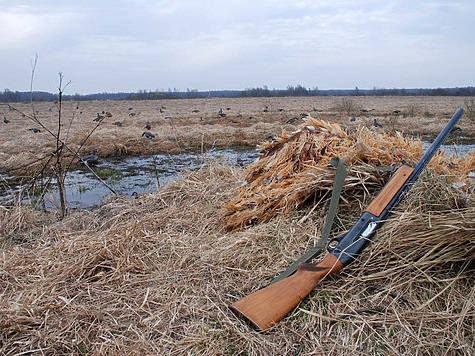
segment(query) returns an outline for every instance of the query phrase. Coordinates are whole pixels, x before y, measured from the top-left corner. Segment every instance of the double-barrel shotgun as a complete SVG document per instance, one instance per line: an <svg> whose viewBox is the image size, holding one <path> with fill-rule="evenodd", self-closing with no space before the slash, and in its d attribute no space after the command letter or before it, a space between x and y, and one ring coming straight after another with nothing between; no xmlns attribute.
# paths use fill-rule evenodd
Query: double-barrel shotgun
<svg viewBox="0 0 475 356"><path fill-rule="evenodd" d="M327 247L329 253L318 263L300 263L295 273L288 277L278 281L243 298L231 305L232 310L249 321L260 330L265 331L277 323L299 304L316 286L320 280L331 274L336 273L355 260L394 207L398 205L406 192L415 182L423 170L449 134L464 112L462 108L458 108L445 127L439 134L420 160L414 167L403 165L399 168L382 190L370 204L347 233L337 238L330 240Z"/></svg>

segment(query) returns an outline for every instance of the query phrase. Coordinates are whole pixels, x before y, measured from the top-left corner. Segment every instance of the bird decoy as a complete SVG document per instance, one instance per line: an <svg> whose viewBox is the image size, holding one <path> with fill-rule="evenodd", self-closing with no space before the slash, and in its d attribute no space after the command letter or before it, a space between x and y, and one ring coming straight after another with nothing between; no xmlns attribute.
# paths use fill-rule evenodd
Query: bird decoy
<svg viewBox="0 0 475 356"><path fill-rule="evenodd" d="M378 123L375 117L373 123L374 128L375 127L379 127L381 128L383 127L381 123L380 125L379 121Z"/></svg>
<svg viewBox="0 0 475 356"><path fill-rule="evenodd" d="M197 109L192 110L193 113L197 113L200 111Z"/></svg>
<svg viewBox="0 0 475 356"><path fill-rule="evenodd" d="M283 112L285 110L282 108L278 108L278 109L279 112Z"/></svg>
<svg viewBox="0 0 475 356"><path fill-rule="evenodd" d="M132 112L128 114L130 115L128 116L132 117L136 115L134 112Z"/></svg>
<svg viewBox="0 0 475 356"><path fill-rule="evenodd" d="M396 115L398 115L402 112L399 110L395 110L392 112Z"/></svg>
<svg viewBox="0 0 475 356"><path fill-rule="evenodd" d="M226 110L228 110L228 111L232 109L229 107L227 107Z"/></svg>
<svg viewBox="0 0 475 356"><path fill-rule="evenodd" d="M38 133L42 131L41 130L37 128L29 128L28 130L34 133Z"/></svg>
<svg viewBox="0 0 475 356"><path fill-rule="evenodd" d="M305 118L309 116L307 113L301 113L300 116L300 118Z"/></svg>
<svg viewBox="0 0 475 356"><path fill-rule="evenodd" d="M108 112L107 113L106 111L105 116L110 118L111 116L112 118L112 113Z"/></svg>
<svg viewBox="0 0 475 356"><path fill-rule="evenodd" d="M164 111L161 107L159 110L160 113L163 113Z"/></svg>
<svg viewBox="0 0 475 356"><path fill-rule="evenodd" d="M146 131L147 130L151 130L151 126L150 122L147 122L145 126Z"/></svg>
<svg viewBox="0 0 475 356"><path fill-rule="evenodd" d="M147 132L143 132L142 137L146 137L147 139L151 139L155 138L155 135L150 132L149 132L145 131Z"/></svg>
<svg viewBox="0 0 475 356"><path fill-rule="evenodd" d="M99 113L97 113L97 115L95 119L93 121L97 122L101 122L105 117Z"/></svg>
<svg viewBox="0 0 475 356"><path fill-rule="evenodd" d="M84 156L80 159L80 163L81 162L89 167L97 165L99 162L99 158L97 154L97 149L93 149L91 152L91 154Z"/></svg>
<svg viewBox="0 0 475 356"><path fill-rule="evenodd" d="M291 124L298 120L300 118L298 117L291 117L293 118L289 118L286 122L287 124Z"/></svg>
<svg viewBox="0 0 475 356"><path fill-rule="evenodd" d="M356 118L354 117L350 117L349 121L352 122L356 121Z"/></svg>
<svg viewBox="0 0 475 356"><path fill-rule="evenodd" d="M122 125L122 122L118 121L114 122L113 125L115 125L119 127L123 126Z"/></svg>
<svg viewBox="0 0 475 356"><path fill-rule="evenodd" d="M3 117L3 121L6 125L7 124L10 122L4 115Z"/></svg>
<svg viewBox="0 0 475 356"><path fill-rule="evenodd" d="M275 142L278 140L273 136L275 135L270 134L266 136L266 140L268 141Z"/></svg>

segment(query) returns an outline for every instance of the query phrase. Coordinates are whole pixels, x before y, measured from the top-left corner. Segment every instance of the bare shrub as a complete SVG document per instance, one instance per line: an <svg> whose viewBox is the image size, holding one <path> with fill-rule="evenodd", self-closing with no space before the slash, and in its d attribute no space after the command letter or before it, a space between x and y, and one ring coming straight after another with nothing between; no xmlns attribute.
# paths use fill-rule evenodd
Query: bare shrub
<svg viewBox="0 0 475 356"><path fill-rule="evenodd" d="M406 117L414 117L419 110L419 108L417 104L409 104L404 111L403 116Z"/></svg>
<svg viewBox="0 0 475 356"><path fill-rule="evenodd" d="M353 99L347 98L342 98L337 104L336 109L341 112L348 114L346 115L351 115L355 113L360 110L360 105L356 103Z"/></svg>
<svg viewBox="0 0 475 356"><path fill-rule="evenodd" d="M464 101L464 105L465 113L470 120L475 122L475 99L473 98L469 98L471 99L465 99Z"/></svg>
<svg viewBox="0 0 475 356"><path fill-rule="evenodd" d="M63 74L59 72L58 99L55 103L57 110L56 121L50 129L46 123L37 116L38 112L35 108L33 99L30 100L31 110L31 115L13 105L5 104L11 112L15 112L23 118L28 120L35 124L36 127L29 129L36 133L42 130L49 135L49 145L54 149L45 155L40 157L35 157L34 161L11 168L6 173L18 171L26 166L30 166L35 163L39 163L40 169L28 177L29 181L27 190L31 191L37 208L39 203L44 204L45 195L52 183L52 177L55 177L60 200L60 205L61 211L60 216L62 220L68 214L67 207L65 180L70 168L78 161L83 163L97 179L109 189L112 193L116 194L116 192L93 171L89 165L84 162L79 155L85 143L99 126L103 120L101 120L93 127L82 141L77 149L74 149L69 146L69 135L75 116L70 117L68 124L64 122L63 107L63 98L64 90L70 83L63 85ZM30 92L33 93L33 80L36 67L37 59L36 57L32 71Z"/></svg>
<svg viewBox="0 0 475 356"><path fill-rule="evenodd" d="M425 118L433 118L434 116L435 115L426 109L423 114Z"/></svg>

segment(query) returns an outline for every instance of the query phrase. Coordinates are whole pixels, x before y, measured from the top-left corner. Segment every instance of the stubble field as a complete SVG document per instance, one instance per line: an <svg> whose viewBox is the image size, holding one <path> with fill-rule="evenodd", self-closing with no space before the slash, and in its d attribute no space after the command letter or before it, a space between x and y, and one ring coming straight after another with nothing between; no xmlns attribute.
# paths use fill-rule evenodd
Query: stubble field
<svg viewBox="0 0 475 356"><path fill-rule="evenodd" d="M376 118L385 131L399 131L410 134L418 134L430 140L440 130L457 107L464 106L468 99L463 97L388 97L309 97L267 98L228 98L136 101L109 101L63 102L62 117L62 137L72 151L76 151L81 147L79 154L86 154L96 148L101 157L146 154L158 152L175 153L187 150L207 150L211 148L237 146L253 146L270 137L281 133L282 129L293 131L302 121L302 113L333 122L337 122L346 127L372 126ZM58 104L51 102L39 102L32 104L12 104L13 110L6 105L0 105L0 115L6 118L9 123L1 122L0 139L0 171L15 175L30 173L41 166L54 150L56 143L52 135L47 130L57 133ZM458 141L462 143L474 143L475 123L466 116L459 123ZM145 131L152 133L155 137L151 139L142 136ZM31 120L32 115L45 126L38 125ZM40 132L34 133L28 129L38 128ZM98 115L105 118L97 121ZM92 136L87 136L95 128Z"/></svg>

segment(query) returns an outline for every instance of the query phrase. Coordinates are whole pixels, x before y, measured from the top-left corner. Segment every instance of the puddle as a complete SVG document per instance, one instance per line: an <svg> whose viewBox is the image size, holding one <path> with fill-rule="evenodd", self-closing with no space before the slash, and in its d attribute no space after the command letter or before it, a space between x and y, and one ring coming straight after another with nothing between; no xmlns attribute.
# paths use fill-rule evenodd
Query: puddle
<svg viewBox="0 0 475 356"><path fill-rule="evenodd" d="M92 169L116 192L121 195L130 196L135 192L139 195L156 191L158 185L162 186L181 177L181 173L187 170L197 170L211 160L220 159L225 163L238 166L248 165L257 159L258 153L255 149L233 148L235 149L215 150L202 154L197 153L167 154L157 154L148 156L102 159L100 163ZM69 207L75 209L91 208L100 205L106 197L113 193L103 184L86 168L82 167L68 173L65 183L66 191L66 199ZM56 189L51 189L51 192L45 193L45 205L46 209L60 206L59 197ZM0 198L0 202L11 200L12 195L20 190L20 186L12 186Z"/></svg>
<svg viewBox="0 0 475 356"><path fill-rule="evenodd" d="M139 195L156 191L158 185L163 186L180 177L182 172L188 170L197 170L211 160L222 159L224 163L242 166L248 165L257 159L258 153L255 149L243 148L230 148L232 149L216 150L210 151L204 154L194 153L170 154L159 154L148 156L103 159L94 169L118 194L131 197L134 192ZM68 173L66 180L66 198L69 207L75 209L91 208L100 205L111 192L108 188L98 181L90 171L83 167ZM466 145L445 145L441 147L447 155L462 156L475 149L475 143ZM57 190L52 189L45 196L45 205L46 209L60 206ZM14 193L20 190L20 186L9 186L0 193L0 203L5 203L12 199ZM423 148L427 149L431 143L423 142ZM8 177L0 175L0 181L5 181Z"/></svg>
<svg viewBox="0 0 475 356"><path fill-rule="evenodd" d="M471 144L457 145L454 144L450 145L441 145L440 149L445 151L446 156L451 156L462 157L466 155L468 153L472 151L475 151L475 144ZM429 142L423 142L422 145L424 152L429 147L431 143Z"/></svg>

